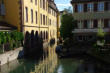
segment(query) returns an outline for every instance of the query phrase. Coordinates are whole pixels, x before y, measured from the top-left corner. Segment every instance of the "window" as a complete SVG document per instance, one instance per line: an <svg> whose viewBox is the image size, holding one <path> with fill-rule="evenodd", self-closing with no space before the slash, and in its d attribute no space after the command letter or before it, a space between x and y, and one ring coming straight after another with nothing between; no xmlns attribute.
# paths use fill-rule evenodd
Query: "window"
<svg viewBox="0 0 110 73"><path fill-rule="evenodd" d="M108 26L110 29L110 18L108 22Z"/></svg>
<svg viewBox="0 0 110 73"><path fill-rule="evenodd" d="M51 18L50 20L50 26L51 24Z"/></svg>
<svg viewBox="0 0 110 73"><path fill-rule="evenodd" d="M92 28L92 22L93 21L89 20L87 22L87 28Z"/></svg>
<svg viewBox="0 0 110 73"><path fill-rule="evenodd" d="M33 10L31 8L31 23L33 23Z"/></svg>
<svg viewBox="0 0 110 73"><path fill-rule="evenodd" d="M79 29L83 28L83 21L78 21L78 28L81 28Z"/></svg>
<svg viewBox="0 0 110 73"><path fill-rule="evenodd" d="M36 25L37 23L37 10L36 12Z"/></svg>
<svg viewBox="0 0 110 73"><path fill-rule="evenodd" d="M30 1L33 2L33 0Z"/></svg>
<svg viewBox="0 0 110 73"><path fill-rule="evenodd" d="M83 41L83 37L82 36L78 36L78 41Z"/></svg>
<svg viewBox="0 0 110 73"><path fill-rule="evenodd" d="M48 39L48 32L46 30L46 39Z"/></svg>
<svg viewBox="0 0 110 73"><path fill-rule="evenodd" d="M98 5L98 11L104 11L104 2L99 2Z"/></svg>
<svg viewBox="0 0 110 73"><path fill-rule="evenodd" d="M104 28L110 27L107 25L109 24L109 20L108 19L104 19Z"/></svg>
<svg viewBox="0 0 110 73"><path fill-rule="evenodd" d="M94 7L93 8L93 3L89 3L87 6L87 11L92 12Z"/></svg>
<svg viewBox="0 0 110 73"><path fill-rule="evenodd" d="M41 21L40 19L42 25L42 14L40 14Z"/></svg>
<svg viewBox="0 0 110 73"><path fill-rule="evenodd" d="M87 28L87 20L84 20L84 28Z"/></svg>
<svg viewBox="0 0 110 73"><path fill-rule="evenodd" d="M44 34L43 38L45 41L46 37L46 34L44 30Z"/></svg>
<svg viewBox="0 0 110 73"><path fill-rule="evenodd" d="M48 17L48 26L50 23L50 21Z"/></svg>
<svg viewBox="0 0 110 73"><path fill-rule="evenodd" d="M25 17L26 21L27 23L28 21L28 9L29 8L25 7L26 19Z"/></svg>
<svg viewBox="0 0 110 73"><path fill-rule="evenodd" d="M35 0L35 5L37 5L37 0Z"/></svg>
<svg viewBox="0 0 110 73"><path fill-rule="evenodd" d="M45 0L43 0L43 9L45 9Z"/></svg>
<svg viewBox="0 0 110 73"><path fill-rule="evenodd" d="M108 4L108 9L110 12L110 1Z"/></svg>
<svg viewBox="0 0 110 73"><path fill-rule="evenodd" d="M46 26L47 24L47 15L46 17Z"/></svg>
<svg viewBox="0 0 110 73"><path fill-rule="evenodd" d="M96 28L98 27L98 20L94 20L94 21L93 25L94 23L93 27Z"/></svg>
<svg viewBox="0 0 110 73"><path fill-rule="evenodd" d="M42 8L42 0L40 0L40 8Z"/></svg>
<svg viewBox="0 0 110 73"><path fill-rule="evenodd" d="M45 15L43 15L43 23L45 26Z"/></svg>
<svg viewBox="0 0 110 73"><path fill-rule="evenodd" d="M42 38L43 37L42 30L40 33L40 37Z"/></svg>
<svg viewBox="0 0 110 73"><path fill-rule="evenodd" d="M78 12L83 12L83 4L78 4Z"/></svg>

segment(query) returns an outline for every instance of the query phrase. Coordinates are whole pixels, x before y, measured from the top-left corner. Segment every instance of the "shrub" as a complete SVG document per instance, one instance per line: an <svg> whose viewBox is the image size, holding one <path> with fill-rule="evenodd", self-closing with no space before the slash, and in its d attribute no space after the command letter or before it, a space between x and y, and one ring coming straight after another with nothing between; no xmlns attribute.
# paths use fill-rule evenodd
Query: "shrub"
<svg viewBox="0 0 110 73"><path fill-rule="evenodd" d="M2 46L1 50L2 48L4 53L4 51L6 51L13 50L11 49L17 48L21 46L20 44L22 44L18 41L23 41L23 37L24 39L23 34L24 33L16 31L12 31L10 32L0 32L0 46ZM21 37L20 38L20 36L21 36Z"/></svg>

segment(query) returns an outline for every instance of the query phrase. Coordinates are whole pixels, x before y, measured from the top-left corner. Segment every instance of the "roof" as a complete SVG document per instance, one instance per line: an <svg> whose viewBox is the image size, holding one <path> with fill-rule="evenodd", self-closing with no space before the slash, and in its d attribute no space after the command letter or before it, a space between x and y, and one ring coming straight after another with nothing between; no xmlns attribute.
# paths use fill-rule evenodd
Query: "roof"
<svg viewBox="0 0 110 73"><path fill-rule="evenodd" d="M50 7L56 11L58 12L58 9L54 1L55 0L48 0L49 6Z"/></svg>
<svg viewBox="0 0 110 73"><path fill-rule="evenodd" d="M16 30L18 28L14 26L5 22L1 21L0 24L0 30Z"/></svg>
<svg viewBox="0 0 110 73"><path fill-rule="evenodd" d="M72 0L71 3L74 4L72 3L77 3L88 2L95 2L106 1L110 1L110 0Z"/></svg>

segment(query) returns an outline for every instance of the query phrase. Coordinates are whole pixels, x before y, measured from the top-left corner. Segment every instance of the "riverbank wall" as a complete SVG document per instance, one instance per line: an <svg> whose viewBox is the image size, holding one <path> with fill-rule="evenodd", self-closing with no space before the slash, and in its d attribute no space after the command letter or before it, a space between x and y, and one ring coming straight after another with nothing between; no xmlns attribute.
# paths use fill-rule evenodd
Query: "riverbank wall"
<svg viewBox="0 0 110 73"><path fill-rule="evenodd" d="M0 66L10 62L18 58L19 53L23 48L24 47L20 47L14 50L11 50L11 51L1 54L0 55Z"/></svg>

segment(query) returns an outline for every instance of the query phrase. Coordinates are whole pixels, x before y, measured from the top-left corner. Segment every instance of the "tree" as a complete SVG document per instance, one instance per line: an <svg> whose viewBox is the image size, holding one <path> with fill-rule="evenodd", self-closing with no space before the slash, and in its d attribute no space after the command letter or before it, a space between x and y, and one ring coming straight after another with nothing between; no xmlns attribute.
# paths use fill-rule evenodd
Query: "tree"
<svg viewBox="0 0 110 73"><path fill-rule="evenodd" d="M73 34L72 32L74 28L74 25L76 22L73 17L72 14L71 10L67 9L66 10L65 8L64 13L61 18L61 23L60 34L63 39L70 38L74 35Z"/></svg>
<svg viewBox="0 0 110 73"><path fill-rule="evenodd" d="M97 44L103 46L105 42L104 38L105 34L102 28L99 28L97 33L97 37L98 39Z"/></svg>

